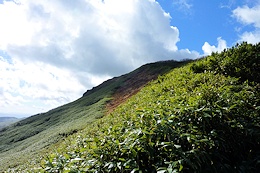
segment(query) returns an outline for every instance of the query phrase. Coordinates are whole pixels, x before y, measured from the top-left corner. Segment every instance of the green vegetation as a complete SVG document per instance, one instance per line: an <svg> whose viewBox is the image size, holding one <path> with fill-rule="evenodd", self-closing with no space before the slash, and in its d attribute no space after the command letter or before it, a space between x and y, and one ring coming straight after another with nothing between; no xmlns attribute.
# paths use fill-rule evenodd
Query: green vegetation
<svg viewBox="0 0 260 173"><path fill-rule="evenodd" d="M86 127L89 123L93 122L96 118L100 118L103 114L103 106L107 100L105 99L101 100L90 106L83 106L88 103L85 98L82 98L68 105L65 105L59 108L55 109L43 114L39 114L26 119L12 125L1 130L0 135L0 168L3 169L7 166L12 167L22 164L31 158L37 153L43 149L49 147L49 146ZM14 157L17 160L13 160Z"/></svg>
<svg viewBox="0 0 260 173"><path fill-rule="evenodd" d="M89 127L95 120L102 118L105 114L105 106L111 99L112 95L123 87L127 88L126 84L136 79L141 80L143 85L159 75L164 73L177 66L184 64L180 62L171 61L169 62L163 62L147 64L128 74L115 78L109 80L87 92L79 99L73 102L49 111L45 113L39 114L32 116L0 130L0 172L1 172L10 168L8 172L14 170L13 172L18 172L18 169L25 170L28 166L26 163L32 164L37 163L38 158L40 158L42 154L48 152L50 148L54 148L62 141L70 136L74 136L87 127ZM153 76L151 79L147 78L142 80L138 77L146 75Z"/></svg>
<svg viewBox="0 0 260 173"><path fill-rule="evenodd" d="M75 136L70 136L54 151L46 155L39 165L32 165L28 170L40 172L157 172L161 173L170 172L260 172L260 125L259 64L260 51L259 44L254 45L243 43L221 53L214 53L210 56L176 69L152 82L109 115L91 124Z"/></svg>
<svg viewBox="0 0 260 173"><path fill-rule="evenodd" d="M260 45L259 43L255 45L245 43L244 41L242 44L237 44L236 47L233 47L220 53L213 53L210 57L206 57L206 61L202 61L195 64L193 64L192 68L194 72L199 72L210 71L216 74L217 73L222 74L226 76L232 76L238 78L242 81L246 81L247 80L251 81L260 82Z"/></svg>

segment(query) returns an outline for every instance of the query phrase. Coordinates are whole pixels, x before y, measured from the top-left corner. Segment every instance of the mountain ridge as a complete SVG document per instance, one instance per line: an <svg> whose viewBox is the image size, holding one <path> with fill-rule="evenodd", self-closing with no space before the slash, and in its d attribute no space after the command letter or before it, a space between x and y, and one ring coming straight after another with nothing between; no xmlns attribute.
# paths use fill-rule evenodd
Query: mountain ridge
<svg viewBox="0 0 260 173"><path fill-rule="evenodd" d="M158 78L158 76L166 73L170 71L171 69L176 68L188 63L189 62L191 62L191 60L178 61L168 60L170 61L161 61L153 63L146 64L137 69L132 72L135 75L130 75L114 92L112 96L113 100L112 98L106 105L106 108L108 112L108 113L112 112L115 108L137 93L148 83Z"/></svg>

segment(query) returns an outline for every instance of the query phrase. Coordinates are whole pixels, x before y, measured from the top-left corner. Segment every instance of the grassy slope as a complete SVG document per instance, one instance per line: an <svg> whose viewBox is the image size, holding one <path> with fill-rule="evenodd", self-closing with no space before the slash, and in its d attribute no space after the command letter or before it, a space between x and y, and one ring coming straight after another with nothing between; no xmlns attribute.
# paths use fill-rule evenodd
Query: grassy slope
<svg viewBox="0 0 260 173"><path fill-rule="evenodd" d="M26 119L19 122L14 125L8 127L1 131L0 138L1 153L0 156L0 167L4 169L8 166L15 166L22 163L33 156L41 150L47 147L52 144L57 142L69 135L76 132L81 129L87 126L87 124L102 116L103 116L103 108L102 108L106 101L106 98L101 100L90 106L86 106L89 102L87 98L82 98L72 103L61 107L60 107L43 114L38 114ZM14 162L13 158L17 158Z"/></svg>
<svg viewBox="0 0 260 173"><path fill-rule="evenodd" d="M137 92L144 85L151 80L156 79L158 75L164 74L173 68L184 63L172 61L167 62L162 62L147 64L128 74L111 79L88 91L79 99L73 102L49 111L50 112L35 115L12 125L1 130L0 131L0 171L20 165L31 158L35 158L35 155L46 151L51 145L63 140L69 136L76 133L90 125L94 121L104 116L105 112L104 109L107 102L110 101L110 105L114 105L112 109L117 106L121 102L114 103L111 99L112 95L123 90L128 91L127 89L131 83L131 91L137 91L127 95L130 96L129 97ZM125 99L121 99L122 103ZM120 98L116 99L120 101Z"/></svg>
<svg viewBox="0 0 260 173"><path fill-rule="evenodd" d="M213 55L175 70L153 82L116 109L113 113L93 123L76 136L70 137L60 144L59 148L47 155L38 166L42 167L38 171L56 172L54 171L77 172L154 172L158 171L163 172L259 172L260 168L260 120L259 116L260 110L259 75L260 69L259 44L254 46L243 44L222 53Z"/></svg>

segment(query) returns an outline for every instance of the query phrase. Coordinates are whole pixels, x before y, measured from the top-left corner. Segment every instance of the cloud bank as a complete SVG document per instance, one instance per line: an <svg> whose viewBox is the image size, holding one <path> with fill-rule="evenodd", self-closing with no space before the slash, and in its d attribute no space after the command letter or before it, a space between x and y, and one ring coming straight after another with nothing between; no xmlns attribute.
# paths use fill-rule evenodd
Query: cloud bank
<svg viewBox="0 0 260 173"><path fill-rule="evenodd" d="M191 51L187 49L179 50L176 44L179 42L179 31L177 27L170 25L171 16L163 10L159 4L154 0L77 0L73 1L55 0L17 0L13 1L4 1L0 6L0 57L1 72L0 81L0 112L14 111L17 113L36 113L63 104L79 97L84 91L108 78L128 72L145 63L161 60L174 59L179 60L187 58L197 58L200 54L195 51ZM35 102L34 109L30 109L32 102Z"/></svg>

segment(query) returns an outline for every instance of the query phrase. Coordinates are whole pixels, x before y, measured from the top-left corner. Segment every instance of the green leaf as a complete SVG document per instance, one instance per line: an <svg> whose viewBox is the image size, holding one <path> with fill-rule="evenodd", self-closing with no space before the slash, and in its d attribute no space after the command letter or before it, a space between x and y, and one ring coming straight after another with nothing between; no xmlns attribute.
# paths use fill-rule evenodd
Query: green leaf
<svg viewBox="0 0 260 173"><path fill-rule="evenodd" d="M182 171L183 167L182 163L181 165L180 163L179 171Z"/></svg>

